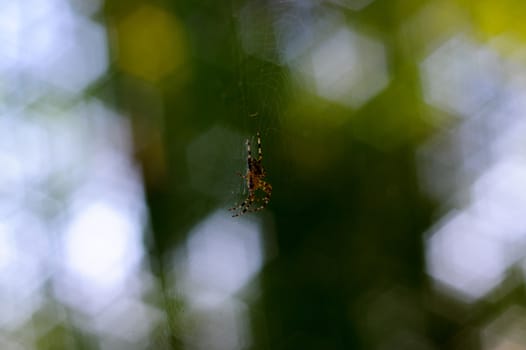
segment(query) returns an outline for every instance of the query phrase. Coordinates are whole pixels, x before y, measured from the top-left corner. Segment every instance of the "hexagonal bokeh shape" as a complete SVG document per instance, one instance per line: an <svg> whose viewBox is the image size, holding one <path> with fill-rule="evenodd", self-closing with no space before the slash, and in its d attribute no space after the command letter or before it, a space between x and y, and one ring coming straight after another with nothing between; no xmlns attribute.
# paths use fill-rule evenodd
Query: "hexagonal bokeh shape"
<svg viewBox="0 0 526 350"><path fill-rule="evenodd" d="M53 62L45 74L47 80L52 82L59 86L74 92L80 92L104 74L108 67L109 57L108 59L107 41L105 29L99 24L93 21L78 17L75 23L75 36L72 40L71 45L60 55Z"/></svg>
<svg viewBox="0 0 526 350"><path fill-rule="evenodd" d="M130 74L150 82L156 83L174 72L184 64L186 55L185 34L182 26L174 15L161 7L149 4L138 6L135 10L118 21L116 27L118 38L118 53L117 64L121 69Z"/></svg>
<svg viewBox="0 0 526 350"><path fill-rule="evenodd" d="M426 252L427 272L434 280L439 288L446 293L466 302L473 302L483 297L498 286L511 262L499 240L489 233L492 228L485 224L478 215L470 212L457 212L445 217L431 232L426 241Z"/></svg>
<svg viewBox="0 0 526 350"><path fill-rule="evenodd" d="M352 108L358 108L376 95L388 85L389 79L387 67L385 50L383 44L371 38L354 32L345 27L340 27L340 29L334 32L311 49L309 53L301 58L297 67L301 75L300 79L307 80L319 96Z"/></svg>
<svg viewBox="0 0 526 350"><path fill-rule="evenodd" d="M423 91L427 103L443 110L462 116L471 116L483 109L485 105L497 96L499 92L501 80L500 64L497 55L486 48L480 47L464 36L458 36L451 39L440 46L423 61L420 67Z"/></svg>
<svg viewBox="0 0 526 350"><path fill-rule="evenodd" d="M73 12L67 2L62 0L46 1L33 1L23 2L11 2L0 15L0 40L5 43L5 48L0 54L0 73L5 84L7 92L11 94L22 102L27 103L48 91L49 85L58 87L72 93L79 93L103 74L108 66L108 56L106 32L102 25Z"/></svg>

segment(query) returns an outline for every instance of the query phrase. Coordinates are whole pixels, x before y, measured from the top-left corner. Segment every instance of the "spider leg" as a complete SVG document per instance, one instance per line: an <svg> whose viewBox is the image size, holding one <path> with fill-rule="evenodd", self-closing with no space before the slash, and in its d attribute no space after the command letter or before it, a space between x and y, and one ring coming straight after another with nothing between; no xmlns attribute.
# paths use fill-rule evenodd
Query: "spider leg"
<svg viewBox="0 0 526 350"><path fill-rule="evenodd" d="M265 196L261 199L262 203L259 207L252 208L247 211L253 212L255 212L265 209L268 204L270 200L272 192L272 185L264 181L261 181L259 185L260 185L261 189L265 194ZM251 202L254 203L255 200Z"/></svg>
<svg viewBox="0 0 526 350"><path fill-rule="evenodd" d="M246 140L247 154L247 166L249 170L250 170L252 166L252 162L251 147L249 139Z"/></svg>
<svg viewBox="0 0 526 350"><path fill-rule="evenodd" d="M248 195L242 203L228 210L236 212L231 216L235 217L240 216L248 212L255 212L264 209L269 203L272 192L272 186L263 180L266 176L265 170L261 163L263 158L260 132L258 131L256 135L257 137L257 157L253 159L251 152L251 144L250 139L246 139L247 157L247 167L246 174L236 173L245 180L248 190ZM258 190L264 193L261 195L257 195Z"/></svg>
<svg viewBox="0 0 526 350"><path fill-rule="evenodd" d="M236 217L244 214L245 211L246 213L246 199L243 203L236 207L228 209L231 211L235 211L237 212L233 214L232 217ZM240 209L242 208L243 210Z"/></svg>
<svg viewBox="0 0 526 350"><path fill-rule="evenodd" d="M262 189L265 194L266 195L262 198L263 204L264 202L263 207L266 207L268 204L270 200L272 193L272 187L269 183L262 181L261 184Z"/></svg>
<svg viewBox="0 0 526 350"><path fill-rule="evenodd" d="M257 133L257 137L258 153L258 161L261 161L263 157L262 156L262 152L261 139L259 131Z"/></svg>
<svg viewBox="0 0 526 350"><path fill-rule="evenodd" d="M248 198L249 200L248 196L247 199L246 199L240 204L235 206L228 209L230 211L238 210L246 206L248 202Z"/></svg>
<svg viewBox="0 0 526 350"><path fill-rule="evenodd" d="M264 191L266 195L265 196L263 199L265 206L269 203L272 193L272 185L266 182L262 182L264 183Z"/></svg>
<svg viewBox="0 0 526 350"><path fill-rule="evenodd" d="M252 192L248 194L250 195L239 205L235 207L228 209L231 211L237 211L237 213L233 214L232 217L235 217L240 216L248 212L252 211L251 209L250 211L250 206L254 203L255 199L255 197Z"/></svg>

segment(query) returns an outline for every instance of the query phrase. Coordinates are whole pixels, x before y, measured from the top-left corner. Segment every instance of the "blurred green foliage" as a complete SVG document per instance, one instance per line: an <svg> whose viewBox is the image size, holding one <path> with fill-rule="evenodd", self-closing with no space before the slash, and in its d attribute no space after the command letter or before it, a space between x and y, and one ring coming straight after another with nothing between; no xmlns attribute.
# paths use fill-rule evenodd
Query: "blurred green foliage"
<svg viewBox="0 0 526 350"><path fill-rule="evenodd" d="M424 102L420 84L419 65L438 43L453 33L468 28L480 38L496 35L516 23L516 34L523 38L523 24L509 21L523 5L515 1L494 2L444 1L374 1L358 12L329 1L301 5L284 1L134 1L108 1L104 12L111 32L116 33L115 48L116 57L112 78L118 89L118 103L132 117L137 157L143 168L153 235L147 238L153 269L159 280L172 326L173 347L181 346L178 322L177 296L171 288L171 254L185 239L190 229L218 207L226 209L243 196L235 173L242 170L245 154L243 139L253 137L258 130L263 134L264 160L274 192L268 209L253 216L262 218L268 245L274 242L274 254L260 272L258 299L250 304L252 349L467 349L481 346L470 328L478 325L478 318L469 314L485 306L463 306L433 292L424 267L423 235L435 220L437 204L422 194L415 155L418 148L436 129L436 111ZM288 65L270 57L278 51L280 38L274 25L281 12L296 6L310 7L309 15L315 17L337 12L346 25L380 42L384 46L389 83L357 109L326 100L299 82ZM254 47L264 46L264 56L248 52L241 41L243 13L246 6L257 6L257 24ZM437 303L465 316L452 320L436 312ZM202 164L205 178L194 183ZM205 135L193 152L188 151L201 135ZM302 18L290 18L291 22L302 23ZM216 127L229 132L211 132Z"/></svg>

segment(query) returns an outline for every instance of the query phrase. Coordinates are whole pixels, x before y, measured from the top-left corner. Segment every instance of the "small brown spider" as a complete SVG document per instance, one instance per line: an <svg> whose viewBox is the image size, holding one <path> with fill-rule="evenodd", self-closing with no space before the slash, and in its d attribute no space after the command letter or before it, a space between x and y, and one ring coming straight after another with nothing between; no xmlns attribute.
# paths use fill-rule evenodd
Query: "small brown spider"
<svg viewBox="0 0 526 350"><path fill-rule="evenodd" d="M252 158L251 151L250 141L246 139L247 155L247 168L246 175L238 174L247 181L248 193L248 197L240 204L228 210L236 212L231 216L236 217L242 215L248 212L255 212L264 209L269 203L272 192L272 185L265 181L266 172L262 164L262 151L260 133L257 131L258 156L256 159ZM262 196L256 194L261 191Z"/></svg>

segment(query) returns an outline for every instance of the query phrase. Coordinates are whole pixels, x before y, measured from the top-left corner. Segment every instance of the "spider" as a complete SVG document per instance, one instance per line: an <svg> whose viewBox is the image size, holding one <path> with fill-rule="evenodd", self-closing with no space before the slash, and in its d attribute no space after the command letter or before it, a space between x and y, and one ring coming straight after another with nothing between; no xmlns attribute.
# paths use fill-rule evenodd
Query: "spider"
<svg viewBox="0 0 526 350"><path fill-rule="evenodd" d="M248 189L248 196L241 204L229 209L231 211L236 211L231 217L236 217L244 214L248 212L254 212L262 210L268 205L272 192L272 186L265 180L266 176L266 172L262 164L262 158L263 160L260 133L257 132L258 158L252 158L250 141L246 139L247 155L247 170L245 175L238 173L246 181ZM257 195L258 192L262 192L262 195Z"/></svg>

